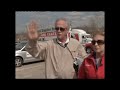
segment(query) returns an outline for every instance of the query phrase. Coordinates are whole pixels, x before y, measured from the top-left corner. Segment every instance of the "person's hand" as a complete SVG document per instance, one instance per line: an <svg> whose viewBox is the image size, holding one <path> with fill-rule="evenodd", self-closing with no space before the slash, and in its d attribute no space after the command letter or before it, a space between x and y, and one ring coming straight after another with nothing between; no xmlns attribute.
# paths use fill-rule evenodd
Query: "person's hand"
<svg viewBox="0 0 120 90"><path fill-rule="evenodd" d="M36 22L35 21L31 21L27 26L27 39L30 40L38 40L39 36L38 33L37 29L38 31L38 27Z"/></svg>

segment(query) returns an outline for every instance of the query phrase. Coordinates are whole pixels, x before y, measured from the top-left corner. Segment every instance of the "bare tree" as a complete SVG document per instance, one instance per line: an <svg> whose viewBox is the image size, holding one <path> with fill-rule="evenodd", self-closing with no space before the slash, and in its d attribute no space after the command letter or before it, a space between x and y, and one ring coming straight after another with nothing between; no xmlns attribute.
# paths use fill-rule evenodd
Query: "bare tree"
<svg viewBox="0 0 120 90"><path fill-rule="evenodd" d="M92 31L101 30L101 27L103 31L104 27L104 16L95 15L95 16L90 18L89 22L89 26Z"/></svg>

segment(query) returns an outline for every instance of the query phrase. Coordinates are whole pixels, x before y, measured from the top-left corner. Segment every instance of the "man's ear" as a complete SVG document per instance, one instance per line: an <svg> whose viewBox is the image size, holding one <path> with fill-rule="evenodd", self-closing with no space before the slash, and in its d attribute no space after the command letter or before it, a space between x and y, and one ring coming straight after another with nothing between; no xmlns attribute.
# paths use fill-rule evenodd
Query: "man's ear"
<svg viewBox="0 0 120 90"><path fill-rule="evenodd" d="M67 33L69 33L69 30L67 30Z"/></svg>

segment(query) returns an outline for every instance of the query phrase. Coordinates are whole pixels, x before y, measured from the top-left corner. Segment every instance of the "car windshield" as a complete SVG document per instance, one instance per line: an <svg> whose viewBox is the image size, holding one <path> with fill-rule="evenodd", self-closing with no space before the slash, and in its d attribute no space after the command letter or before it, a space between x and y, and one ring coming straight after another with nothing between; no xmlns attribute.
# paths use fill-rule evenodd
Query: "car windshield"
<svg viewBox="0 0 120 90"><path fill-rule="evenodd" d="M27 42L20 42L22 43L16 44L16 50L20 50L25 46Z"/></svg>

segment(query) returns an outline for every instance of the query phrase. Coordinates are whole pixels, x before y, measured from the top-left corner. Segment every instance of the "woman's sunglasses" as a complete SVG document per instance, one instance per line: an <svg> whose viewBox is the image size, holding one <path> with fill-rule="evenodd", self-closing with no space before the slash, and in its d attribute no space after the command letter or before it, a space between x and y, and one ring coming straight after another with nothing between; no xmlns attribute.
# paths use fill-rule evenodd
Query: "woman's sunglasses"
<svg viewBox="0 0 120 90"><path fill-rule="evenodd" d="M59 27L55 27L55 31L56 29L58 31L59 29L62 33L63 30L64 32L66 28Z"/></svg>
<svg viewBox="0 0 120 90"><path fill-rule="evenodd" d="M98 41L93 40L92 43L94 46L97 42L98 45L103 45L104 43L104 41L102 40L96 40Z"/></svg>

